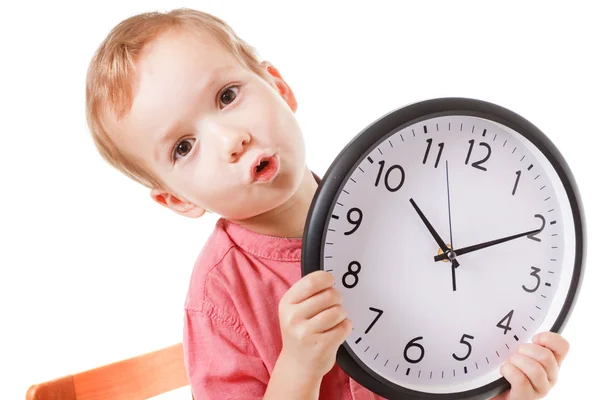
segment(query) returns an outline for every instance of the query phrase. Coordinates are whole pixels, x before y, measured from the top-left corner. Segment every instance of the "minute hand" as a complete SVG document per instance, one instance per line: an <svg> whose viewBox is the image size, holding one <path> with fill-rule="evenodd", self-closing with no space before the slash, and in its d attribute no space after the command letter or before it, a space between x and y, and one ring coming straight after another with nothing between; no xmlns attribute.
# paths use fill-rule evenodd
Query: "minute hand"
<svg viewBox="0 0 600 400"><path fill-rule="evenodd" d="M489 247L521 237L539 232L541 230L538 229L526 232L498 239L466 247L455 250L453 251L457 256L468 253L485 248ZM434 261L440 261L444 260L448 258L446 254L441 254L434 257Z"/></svg>

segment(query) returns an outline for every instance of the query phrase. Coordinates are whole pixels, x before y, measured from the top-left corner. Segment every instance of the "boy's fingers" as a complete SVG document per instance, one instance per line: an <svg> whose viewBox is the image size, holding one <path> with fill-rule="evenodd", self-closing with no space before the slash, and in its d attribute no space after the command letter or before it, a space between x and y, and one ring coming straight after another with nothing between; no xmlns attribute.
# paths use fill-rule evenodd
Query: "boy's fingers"
<svg viewBox="0 0 600 400"><path fill-rule="evenodd" d="M304 319L310 319L324 310L333 306L342 304L342 297L341 293L333 288L329 288L311 296L296 306L298 316Z"/></svg>
<svg viewBox="0 0 600 400"><path fill-rule="evenodd" d="M529 380L522 371L510 363L506 363L501 368L501 373L507 380L512 385L506 396L506 400L514 400L531 399L535 398L535 392Z"/></svg>
<svg viewBox="0 0 600 400"><path fill-rule="evenodd" d="M537 395L541 395L545 396L550 390L551 386L543 366L535 360L519 353L511 355L508 362L518 369L525 375L528 380L527 386L532 386Z"/></svg>
<svg viewBox="0 0 600 400"><path fill-rule="evenodd" d="M569 350L570 346L567 340L558 333L550 332L544 332L537 335L533 337L533 342L549 349L554 353L559 368L566 356Z"/></svg>
<svg viewBox="0 0 600 400"><path fill-rule="evenodd" d="M323 271L315 271L303 277L286 292L282 298L282 301L285 297L285 302L296 304L302 302L316 293L320 292L334 285L334 278L330 273Z"/></svg>
<svg viewBox="0 0 600 400"><path fill-rule="evenodd" d="M528 343L520 346L518 350L519 353L525 356L535 360L543 366L550 384L554 385L558 377L559 367L554 353L549 349L539 345Z"/></svg>

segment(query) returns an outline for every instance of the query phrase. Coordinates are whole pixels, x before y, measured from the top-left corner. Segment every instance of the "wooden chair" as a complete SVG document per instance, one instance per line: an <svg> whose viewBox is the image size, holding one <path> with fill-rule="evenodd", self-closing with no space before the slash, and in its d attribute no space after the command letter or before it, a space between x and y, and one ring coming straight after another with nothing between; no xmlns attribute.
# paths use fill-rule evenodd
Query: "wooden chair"
<svg viewBox="0 0 600 400"><path fill-rule="evenodd" d="M183 348L181 343L159 350L89 370L31 386L28 390L26 396L26 400L113 400L146 399L189 385L183 359Z"/></svg>

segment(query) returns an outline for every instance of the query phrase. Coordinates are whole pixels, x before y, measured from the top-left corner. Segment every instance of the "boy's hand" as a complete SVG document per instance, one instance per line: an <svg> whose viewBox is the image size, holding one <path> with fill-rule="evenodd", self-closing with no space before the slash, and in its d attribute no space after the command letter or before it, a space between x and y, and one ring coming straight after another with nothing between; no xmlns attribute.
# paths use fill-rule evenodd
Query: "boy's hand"
<svg viewBox="0 0 600 400"><path fill-rule="evenodd" d="M534 336L533 343L522 344L516 353L511 356L500 370L503 376L512 384L510 389L493 398L492 400L530 400L544 398L556 383L560 366L569 351L569 344L559 333L545 332Z"/></svg>
<svg viewBox="0 0 600 400"><path fill-rule="evenodd" d="M316 379L321 379L334 365L338 348L345 340L351 332L352 326L342 305L342 295L333 287L334 279L332 275L324 271L316 271L303 277L286 292L279 303L279 318L283 342L283 346L280 356L290 368L295 368L297 372L305 371Z"/></svg>

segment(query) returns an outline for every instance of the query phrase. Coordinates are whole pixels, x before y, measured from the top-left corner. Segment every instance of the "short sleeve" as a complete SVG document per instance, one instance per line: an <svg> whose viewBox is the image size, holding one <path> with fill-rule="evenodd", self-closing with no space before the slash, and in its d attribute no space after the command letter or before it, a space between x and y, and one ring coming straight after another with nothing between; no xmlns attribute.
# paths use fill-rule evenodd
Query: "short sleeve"
<svg viewBox="0 0 600 400"><path fill-rule="evenodd" d="M257 352L249 337L234 317L227 315L209 303L203 303L201 309L185 310L183 347L186 367L193 395L196 400L262 399L266 390L269 379L269 372Z"/></svg>

